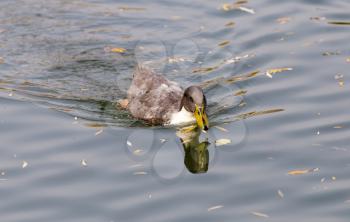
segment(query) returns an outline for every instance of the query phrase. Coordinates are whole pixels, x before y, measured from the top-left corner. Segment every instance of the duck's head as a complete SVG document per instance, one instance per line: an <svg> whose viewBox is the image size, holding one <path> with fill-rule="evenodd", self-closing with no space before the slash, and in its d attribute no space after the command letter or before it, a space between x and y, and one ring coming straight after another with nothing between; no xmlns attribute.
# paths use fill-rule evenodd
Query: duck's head
<svg viewBox="0 0 350 222"><path fill-rule="evenodd" d="M187 111L193 113L194 116L198 125L202 130L207 131L209 127L209 124L206 112L206 98L202 90L199 86L189 86L185 91L181 102L180 109L180 110L184 107Z"/></svg>

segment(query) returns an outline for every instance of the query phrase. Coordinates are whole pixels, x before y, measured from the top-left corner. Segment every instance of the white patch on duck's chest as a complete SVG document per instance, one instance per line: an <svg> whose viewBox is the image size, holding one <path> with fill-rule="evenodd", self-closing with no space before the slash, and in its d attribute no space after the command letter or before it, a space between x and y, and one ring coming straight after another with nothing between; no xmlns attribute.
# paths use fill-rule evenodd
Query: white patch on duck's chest
<svg viewBox="0 0 350 222"><path fill-rule="evenodd" d="M189 112L183 107L182 107L181 111L177 112L173 114L172 115L169 124L172 125L180 125L189 123L194 122L196 121L194 116L193 113Z"/></svg>

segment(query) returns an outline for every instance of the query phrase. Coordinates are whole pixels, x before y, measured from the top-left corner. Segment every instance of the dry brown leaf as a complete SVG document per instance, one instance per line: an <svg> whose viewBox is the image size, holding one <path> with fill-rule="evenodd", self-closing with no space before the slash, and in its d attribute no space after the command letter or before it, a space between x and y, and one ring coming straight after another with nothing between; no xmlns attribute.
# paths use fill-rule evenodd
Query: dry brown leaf
<svg viewBox="0 0 350 222"><path fill-rule="evenodd" d="M230 44L230 41L228 40L224 40L226 41L222 41L222 42L218 44L218 46L222 47L226 46Z"/></svg>
<svg viewBox="0 0 350 222"><path fill-rule="evenodd" d="M247 90L240 90L233 95L235 96L241 96L246 94L247 92Z"/></svg>
<svg viewBox="0 0 350 222"><path fill-rule="evenodd" d="M232 21L227 23L226 22L225 27L234 27L235 26L235 22Z"/></svg>

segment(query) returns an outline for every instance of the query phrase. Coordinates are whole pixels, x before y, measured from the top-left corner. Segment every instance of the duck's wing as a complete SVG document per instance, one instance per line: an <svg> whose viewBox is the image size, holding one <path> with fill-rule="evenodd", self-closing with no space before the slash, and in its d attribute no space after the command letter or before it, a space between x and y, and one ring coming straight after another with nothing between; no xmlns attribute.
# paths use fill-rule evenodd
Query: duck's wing
<svg viewBox="0 0 350 222"><path fill-rule="evenodd" d="M130 87L128 91L128 98L129 102L128 107L132 115L136 118L144 120L153 124L163 124L168 122L171 118L171 114L178 111L183 94L183 91L180 86L176 83L167 79L163 76L155 73L151 70L140 66L135 69L132 82Z"/></svg>

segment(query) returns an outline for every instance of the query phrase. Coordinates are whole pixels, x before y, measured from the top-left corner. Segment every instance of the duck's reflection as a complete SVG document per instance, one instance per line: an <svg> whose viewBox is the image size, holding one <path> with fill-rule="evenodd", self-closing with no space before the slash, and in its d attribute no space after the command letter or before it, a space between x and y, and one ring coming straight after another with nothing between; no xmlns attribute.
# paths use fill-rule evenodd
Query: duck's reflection
<svg viewBox="0 0 350 222"><path fill-rule="evenodd" d="M206 140L200 141L199 137L202 131L197 128L199 127L194 127L190 126L192 127L187 127L179 129L176 134L180 138L182 145L184 149L185 156L184 157L184 162L186 167L190 172L195 174L202 173L206 173L208 170L209 160L209 156L208 147L210 143Z"/></svg>

